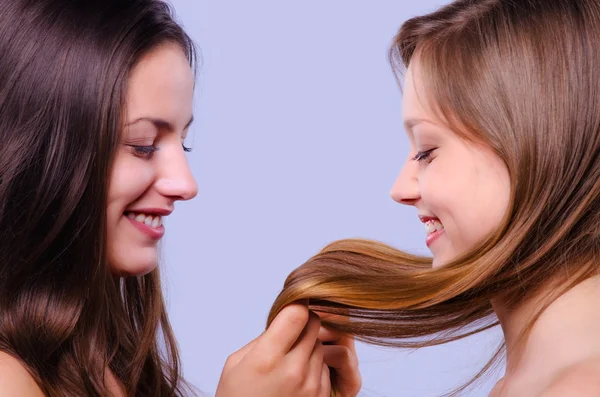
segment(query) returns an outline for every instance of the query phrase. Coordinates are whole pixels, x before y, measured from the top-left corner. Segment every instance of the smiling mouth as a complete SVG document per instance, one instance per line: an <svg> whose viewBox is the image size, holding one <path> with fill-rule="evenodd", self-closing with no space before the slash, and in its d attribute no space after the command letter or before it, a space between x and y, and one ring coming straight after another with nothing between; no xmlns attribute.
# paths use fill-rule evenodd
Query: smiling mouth
<svg viewBox="0 0 600 397"><path fill-rule="evenodd" d="M436 232L437 231L444 230L444 228L440 221L434 219L430 219L425 222L425 225L426 233L428 236Z"/></svg>
<svg viewBox="0 0 600 397"><path fill-rule="evenodd" d="M154 214L149 214L130 212L126 212L125 214L128 218L137 222L145 225L154 229L159 229L162 225L162 216Z"/></svg>

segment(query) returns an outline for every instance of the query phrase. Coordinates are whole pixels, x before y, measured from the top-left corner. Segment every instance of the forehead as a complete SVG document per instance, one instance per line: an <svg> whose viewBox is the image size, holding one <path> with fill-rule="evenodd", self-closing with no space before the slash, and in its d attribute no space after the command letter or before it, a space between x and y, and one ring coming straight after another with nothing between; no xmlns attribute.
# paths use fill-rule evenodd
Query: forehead
<svg viewBox="0 0 600 397"><path fill-rule="evenodd" d="M192 70L186 57L179 45L172 43L167 43L159 46L143 56L130 73L126 98L126 115L128 120L140 117L153 117L166 119L177 125L187 122L192 111L194 82Z"/></svg>
<svg viewBox="0 0 600 397"><path fill-rule="evenodd" d="M405 129L408 134L412 136L412 127L422 123L436 126L440 130L454 131L451 125L436 100L427 89L417 55L411 60L404 77L402 105L402 115Z"/></svg>
<svg viewBox="0 0 600 397"><path fill-rule="evenodd" d="M426 103L426 98L422 80L419 68L418 59L414 58L410 63L405 74L403 87L402 110L403 118L405 121L411 119L419 119L433 117L433 115Z"/></svg>

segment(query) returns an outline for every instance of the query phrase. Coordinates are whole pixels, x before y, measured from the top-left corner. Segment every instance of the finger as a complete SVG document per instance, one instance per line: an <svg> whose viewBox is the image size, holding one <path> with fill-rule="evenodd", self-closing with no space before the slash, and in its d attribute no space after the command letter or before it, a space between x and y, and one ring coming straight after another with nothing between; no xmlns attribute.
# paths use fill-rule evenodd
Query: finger
<svg viewBox="0 0 600 397"><path fill-rule="evenodd" d="M282 357L286 355L294 345L306 326L309 319L309 313L307 307L299 304L291 304L283 309L276 317L257 343L254 350L269 357Z"/></svg>
<svg viewBox="0 0 600 397"><path fill-rule="evenodd" d="M341 370L341 371L348 370L355 368L358 364L356 356L351 350L344 346L338 345L323 345L323 362L327 364L329 367Z"/></svg>
<svg viewBox="0 0 600 397"><path fill-rule="evenodd" d="M358 366L358 360L356 354L346 347L339 345L324 345L323 352L323 362L334 370L336 377L335 381L336 385L343 386L344 390L352 394L359 391L362 385L362 380Z"/></svg>
<svg viewBox="0 0 600 397"><path fill-rule="evenodd" d="M318 338L321 341L326 345L340 345L345 347L349 349L352 353L356 354L356 350L355 341L353 337L345 335L345 334L325 328L322 325L319 331Z"/></svg>
<svg viewBox="0 0 600 397"><path fill-rule="evenodd" d="M316 340L313 350L308 363L308 377L306 380L309 384L317 386L321 385L321 379L323 363L323 346L320 341Z"/></svg>
<svg viewBox="0 0 600 397"><path fill-rule="evenodd" d="M320 331L319 329L318 339L322 341L324 343L332 343L336 342L340 340L346 335L340 332L329 329L324 326L321 326Z"/></svg>
<svg viewBox="0 0 600 397"><path fill-rule="evenodd" d="M330 342L336 342L343 338L343 337L347 335L341 332L330 329L323 326L320 331L318 337L321 341L325 343ZM346 324L350 322L350 317L346 315L334 314L320 312L316 312L319 316L322 322L334 322L340 324Z"/></svg>
<svg viewBox="0 0 600 397"><path fill-rule="evenodd" d="M307 364L315 348L315 344L318 340L317 338L320 327L320 322L317 315L311 312L309 315L309 319L308 323L302 332L295 345L290 351L288 355L293 360L299 360Z"/></svg>
<svg viewBox="0 0 600 397"><path fill-rule="evenodd" d="M324 363L322 363L321 376L321 386L320 393L319 397L330 397L331 393L331 384L330 371L328 366Z"/></svg>

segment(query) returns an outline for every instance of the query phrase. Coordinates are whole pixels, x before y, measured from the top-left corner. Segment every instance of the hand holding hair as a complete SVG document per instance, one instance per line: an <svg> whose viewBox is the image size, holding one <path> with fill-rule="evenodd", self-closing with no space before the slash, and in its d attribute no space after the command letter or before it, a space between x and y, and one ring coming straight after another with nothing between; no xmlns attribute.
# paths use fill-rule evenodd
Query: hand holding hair
<svg viewBox="0 0 600 397"><path fill-rule="evenodd" d="M292 304L283 309L263 334L238 351L229 356L225 365L215 397L238 397L242 396L253 397L328 397L330 393L330 375L328 367L323 363L324 351L323 345L317 338L320 328L320 321L317 315L310 313L306 306L299 304Z"/></svg>
<svg viewBox="0 0 600 397"><path fill-rule="evenodd" d="M324 355L323 362L330 368L331 374L331 382L336 388L336 397L353 397L357 395L361 388L362 384L362 378L360 374L354 338L326 327L322 325L318 335L319 340L323 343L324 351ZM317 312L321 320L335 320L343 322L350 319L346 316L332 315L327 313L323 313Z"/></svg>

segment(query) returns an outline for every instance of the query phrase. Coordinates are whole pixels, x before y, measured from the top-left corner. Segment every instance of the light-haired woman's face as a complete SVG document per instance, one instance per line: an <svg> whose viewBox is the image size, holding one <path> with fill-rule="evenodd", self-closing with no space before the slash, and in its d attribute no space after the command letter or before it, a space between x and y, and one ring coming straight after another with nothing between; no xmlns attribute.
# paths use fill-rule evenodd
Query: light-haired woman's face
<svg viewBox="0 0 600 397"><path fill-rule="evenodd" d="M183 50L176 44L164 44L143 57L134 68L129 78L125 115L127 125L121 136L116 155L109 186L108 205L108 259L113 273L123 275L143 275L154 269L158 262L158 243L165 232L164 220L174 209L175 202L179 200L189 200L197 195L197 186L187 162L184 146L184 142L192 116L193 94L193 74Z"/></svg>
<svg viewBox="0 0 600 397"><path fill-rule="evenodd" d="M414 73L419 61L413 59L405 77L403 104L403 117L407 134L410 141L411 151L391 191L392 198L399 203L415 206L425 229L426 243L433 255L433 266L437 267L449 262L490 235L500 224L509 204L510 184L508 170L503 161L488 147L468 142L443 125L435 116L424 101L423 87L419 73Z"/></svg>

